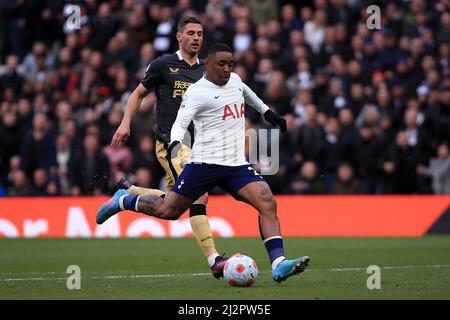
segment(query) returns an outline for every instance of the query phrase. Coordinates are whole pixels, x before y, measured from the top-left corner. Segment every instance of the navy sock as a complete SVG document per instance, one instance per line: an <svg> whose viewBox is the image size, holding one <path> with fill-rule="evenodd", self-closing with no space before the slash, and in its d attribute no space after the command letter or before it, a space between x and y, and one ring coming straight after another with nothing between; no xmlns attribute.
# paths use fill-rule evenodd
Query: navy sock
<svg viewBox="0 0 450 320"><path fill-rule="evenodd" d="M270 261L272 265L273 261L279 257L284 256L283 239L280 237L275 237L277 238L272 238L268 240L266 240L264 244L268 253L270 260Z"/></svg>
<svg viewBox="0 0 450 320"><path fill-rule="evenodd" d="M136 210L136 204L138 197L138 195L126 195L123 199L123 206L125 210L137 211Z"/></svg>

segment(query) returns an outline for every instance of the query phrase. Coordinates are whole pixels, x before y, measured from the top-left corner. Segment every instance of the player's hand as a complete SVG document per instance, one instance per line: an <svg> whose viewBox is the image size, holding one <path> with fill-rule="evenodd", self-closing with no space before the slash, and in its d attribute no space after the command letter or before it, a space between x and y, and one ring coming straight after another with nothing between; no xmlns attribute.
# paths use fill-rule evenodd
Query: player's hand
<svg viewBox="0 0 450 320"><path fill-rule="evenodd" d="M181 147L181 143L178 141L173 141L169 146L167 150L166 159L169 161L171 161L171 159L176 158Z"/></svg>
<svg viewBox="0 0 450 320"><path fill-rule="evenodd" d="M130 135L130 125L126 123L121 123L121 124L116 131L113 137L111 142L111 146L114 148L118 148L121 144L121 143L126 141Z"/></svg>
<svg viewBox="0 0 450 320"><path fill-rule="evenodd" d="M275 113L269 109L263 115L265 120L272 124L274 126L279 126L280 129L282 133L286 132L287 128L286 120L282 117Z"/></svg>

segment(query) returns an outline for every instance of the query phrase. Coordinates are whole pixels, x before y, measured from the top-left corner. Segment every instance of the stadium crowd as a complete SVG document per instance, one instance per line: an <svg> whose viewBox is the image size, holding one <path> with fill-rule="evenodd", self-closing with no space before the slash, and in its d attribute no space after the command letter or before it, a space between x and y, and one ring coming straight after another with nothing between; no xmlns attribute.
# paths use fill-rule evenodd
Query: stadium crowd
<svg viewBox="0 0 450 320"><path fill-rule="evenodd" d="M152 92L144 100L132 127L132 134L126 145L116 150L108 145L122 117L127 99L143 76L150 60L177 49L175 36L177 20L184 15L198 16L204 24L205 37L201 58L209 44L222 41L235 50L235 72L272 108L286 118L289 131L280 137L280 168L277 175L265 177L276 194L450 194L450 160L448 143L450 139L450 0L430 1L414 0L378 1L338 0L293 1L273 0L181 0L154 1L140 0L78 1L46 0L0 0L0 196L97 195L110 193L119 177L125 176L139 186L161 188L163 171L154 155L155 96ZM371 30L367 26L367 6L375 4L381 8L381 29ZM268 124L251 108L246 108L248 128L268 128ZM68 2L81 8L80 27L65 23L73 16L63 8Z"/></svg>

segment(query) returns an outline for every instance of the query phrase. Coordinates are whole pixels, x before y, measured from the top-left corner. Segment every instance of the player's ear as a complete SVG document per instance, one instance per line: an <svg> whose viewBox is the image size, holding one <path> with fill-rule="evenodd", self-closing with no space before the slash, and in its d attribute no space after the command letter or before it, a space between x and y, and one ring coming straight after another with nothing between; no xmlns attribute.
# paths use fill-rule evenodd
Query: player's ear
<svg viewBox="0 0 450 320"><path fill-rule="evenodd" d="M179 43L181 42L181 33L180 32L176 32L176 38Z"/></svg>

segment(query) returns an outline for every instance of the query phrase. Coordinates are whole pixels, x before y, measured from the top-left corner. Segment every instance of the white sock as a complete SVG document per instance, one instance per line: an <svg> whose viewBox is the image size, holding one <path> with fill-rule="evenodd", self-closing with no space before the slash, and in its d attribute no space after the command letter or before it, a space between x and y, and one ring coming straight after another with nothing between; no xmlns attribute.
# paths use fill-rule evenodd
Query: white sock
<svg viewBox="0 0 450 320"><path fill-rule="evenodd" d="M119 206L121 210L125 210L123 203L124 198L128 195L124 195L120 197L119 200Z"/></svg>
<svg viewBox="0 0 450 320"><path fill-rule="evenodd" d="M216 253L209 255L207 258L207 259L209 267L212 267L214 265L216 257L220 256L219 255L218 253Z"/></svg>
<svg viewBox="0 0 450 320"><path fill-rule="evenodd" d="M135 207L135 211L138 212L139 212L138 207L138 203L140 199L141 196L138 196L136 202Z"/></svg>
<svg viewBox="0 0 450 320"><path fill-rule="evenodd" d="M264 239L263 243L265 243L273 239L279 238L282 239L282 237L280 236L274 236L266 239Z"/></svg>
<svg viewBox="0 0 450 320"><path fill-rule="evenodd" d="M280 263L285 260L287 259L283 256L281 256L277 258L272 262L272 270L275 270L276 268L279 264Z"/></svg>

